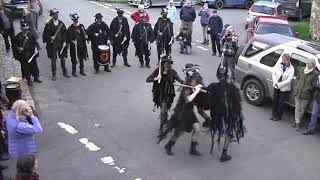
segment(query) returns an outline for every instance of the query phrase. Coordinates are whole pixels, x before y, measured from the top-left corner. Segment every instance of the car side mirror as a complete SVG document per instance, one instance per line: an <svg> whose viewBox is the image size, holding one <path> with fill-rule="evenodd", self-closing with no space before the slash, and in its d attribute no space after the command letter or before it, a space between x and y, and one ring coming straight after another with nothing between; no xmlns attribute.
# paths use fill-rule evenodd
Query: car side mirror
<svg viewBox="0 0 320 180"><path fill-rule="evenodd" d="M294 32L294 37L298 38L300 35L300 33L298 32Z"/></svg>

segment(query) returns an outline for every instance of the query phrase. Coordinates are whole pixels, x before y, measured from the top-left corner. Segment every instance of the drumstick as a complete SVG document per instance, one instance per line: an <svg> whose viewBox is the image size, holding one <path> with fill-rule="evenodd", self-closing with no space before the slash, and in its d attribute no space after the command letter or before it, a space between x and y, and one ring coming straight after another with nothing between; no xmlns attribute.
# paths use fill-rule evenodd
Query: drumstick
<svg viewBox="0 0 320 180"><path fill-rule="evenodd" d="M173 85L183 87L194 89L195 89L195 87L188 85L177 83L173 83ZM207 90L201 89L200 92L207 93Z"/></svg>
<svg viewBox="0 0 320 180"><path fill-rule="evenodd" d="M36 53L34 53L28 61L29 64L33 59L35 57Z"/></svg>

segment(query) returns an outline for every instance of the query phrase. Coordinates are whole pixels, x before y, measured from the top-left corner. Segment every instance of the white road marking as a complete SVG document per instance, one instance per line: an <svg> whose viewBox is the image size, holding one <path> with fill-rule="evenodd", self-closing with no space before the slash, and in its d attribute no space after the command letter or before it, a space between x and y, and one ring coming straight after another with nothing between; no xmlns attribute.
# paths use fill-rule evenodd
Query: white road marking
<svg viewBox="0 0 320 180"><path fill-rule="evenodd" d="M140 178L135 178L137 179L133 179L136 180L143 180Z"/></svg>
<svg viewBox="0 0 320 180"><path fill-rule="evenodd" d="M73 134L75 134L79 132L79 131L75 129L75 128L68 124L60 122L57 123L60 128L65 129L68 133Z"/></svg>
<svg viewBox="0 0 320 180"><path fill-rule="evenodd" d="M208 49L201 46L196 46L197 48L207 51Z"/></svg>
<svg viewBox="0 0 320 180"><path fill-rule="evenodd" d="M105 5L111 7L113 5L106 3L105 4Z"/></svg>
<svg viewBox="0 0 320 180"><path fill-rule="evenodd" d="M92 142L88 142L90 141L86 138L83 138L79 139L79 142L85 145L88 150L91 151L98 151L102 149L96 145Z"/></svg>
<svg viewBox="0 0 320 180"><path fill-rule="evenodd" d="M114 162L114 160L112 156L109 156L101 158L101 161L105 164L112 165L116 164Z"/></svg>

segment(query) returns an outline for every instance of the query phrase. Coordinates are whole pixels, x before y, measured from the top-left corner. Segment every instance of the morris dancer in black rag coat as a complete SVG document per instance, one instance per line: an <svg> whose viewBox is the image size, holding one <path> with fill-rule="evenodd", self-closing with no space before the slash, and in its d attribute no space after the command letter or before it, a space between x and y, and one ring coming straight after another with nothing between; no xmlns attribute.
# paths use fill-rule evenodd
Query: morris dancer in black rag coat
<svg viewBox="0 0 320 180"><path fill-rule="evenodd" d="M72 76L77 77L76 68L76 66L79 60L80 68L80 74L84 76L86 76L85 72L84 71L84 60L87 60L88 56L87 49L86 40L88 40L88 36L86 35L86 31L84 25L79 23L78 18L79 20L79 17L77 13L73 13L75 14L70 14L70 18L73 20L73 24L71 24L68 28L68 41L70 49L70 54L72 65Z"/></svg>
<svg viewBox="0 0 320 180"><path fill-rule="evenodd" d="M128 49L130 38L130 30L127 18L123 17L123 13L124 13L123 9L117 9L117 12L118 16L113 19L110 25L111 38L111 42L113 47L113 53L112 68L116 66L116 57L122 53L124 64L125 66L130 67L130 65L127 58L128 53Z"/></svg>
<svg viewBox="0 0 320 180"><path fill-rule="evenodd" d="M211 129L212 141L214 140L214 136L217 132L218 140L218 144L220 141L220 137L224 135L225 139L223 150L220 160L222 162L230 160L231 156L227 154L228 146L234 137L239 143L239 139L244 136L245 128L243 124L243 117L242 112L240 92L238 88L231 82L227 82L227 70L223 67L219 67L217 73L218 83L212 83L208 86L207 90L209 94L210 112L211 117L213 121ZM213 146L213 142L212 142L211 153Z"/></svg>
<svg viewBox="0 0 320 180"><path fill-rule="evenodd" d="M136 50L135 55L138 56L140 64L140 68L143 68L144 63L143 58L144 55L145 59L145 64L147 68L150 68L150 58L151 44L154 40L152 27L151 24L146 22L146 18L142 13L141 20L138 24L137 23L134 27L132 31L132 40L134 43Z"/></svg>
<svg viewBox="0 0 320 180"><path fill-rule="evenodd" d="M99 73L99 66L98 62L100 58L98 45L109 45L110 43L110 30L108 26L102 19L103 17L101 13L97 13L96 15L95 13L95 22L90 25L87 29L88 36L90 41L91 41L91 47L93 56L93 60L94 64L95 74ZM109 64L105 65L104 66L104 71L111 72L111 71L109 68Z"/></svg>
<svg viewBox="0 0 320 180"><path fill-rule="evenodd" d="M200 156L201 154L197 151L196 146L198 145L197 140L200 133L201 126L194 112L195 99L198 94L201 93L203 85L199 83L199 76L189 76L186 81L186 85L191 86L193 88L187 87L183 87L180 93L178 101L174 110L174 114L171 117L164 133L165 134L169 133L174 128L174 133L169 142L165 145L166 153L169 155L173 155L172 148L178 138L182 135L184 131L188 132L192 132L191 144L190 149L190 154L193 155ZM163 137L159 137L159 142L161 141Z"/></svg>
<svg viewBox="0 0 320 180"><path fill-rule="evenodd" d="M34 77L34 82L41 83L40 79L39 78L39 71L36 59L39 55L39 45L33 33L34 32L29 31L29 27L28 24L22 21L21 24L21 29L22 31L15 36L14 41L13 48L13 52L14 58L20 62L21 64L21 70L23 78L26 78L28 86L32 86L31 75Z"/></svg>
<svg viewBox="0 0 320 180"><path fill-rule="evenodd" d="M159 134L160 136L163 132L164 125L167 123L168 117L168 110L170 110L173 101L175 96L175 89L173 83L176 81L183 84L183 80L179 77L177 72L173 69L172 69L171 65L173 62L171 56L165 56L161 57L161 67L154 70L152 74L146 79L146 82L153 82L153 86L152 90L153 96L153 100L155 107L159 108L160 106L160 123ZM161 72L159 75L159 71Z"/></svg>
<svg viewBox="0 0 320 180"><path fill-rule="evenodd" d="M164 54L164 52L167 56L171 54L171 46L173 42L174 38L173 25L170 20L167 16L168 13L166 8L163 8L161 11L161 15L163 16L159 18L154 27L154 33L157 45L158 59L158 64L160 60L160 55Z"/></svg>
<svg viewBox="0 0 320 180"><path fill-rule="evenodd" d="M58 55L61 61L61 67L63 72L63 76L67 77L65 78L70 78L70 75L69 75L65 66L65 59L67 55L67 54L66 50L65 52L66 46L64 48L62 44L67 43L67 30L65 25L60 19L59 21L58 15L59 11L55 8L50 11L50 16L52 16L51 20L46 24L43 33L43 43L46 43L47 55L51 60L52 78L53 81L57 80L56 79L56 63L57 57Z"/></svg>

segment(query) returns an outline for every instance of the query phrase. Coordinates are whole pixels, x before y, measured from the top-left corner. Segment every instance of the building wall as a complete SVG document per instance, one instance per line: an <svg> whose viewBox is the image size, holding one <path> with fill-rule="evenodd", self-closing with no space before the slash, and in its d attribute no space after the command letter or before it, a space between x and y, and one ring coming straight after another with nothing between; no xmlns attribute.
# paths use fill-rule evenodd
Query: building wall
<svg viewBox="0 0 320 180"><path fill-rule="evenodd" d="M320 0L313 0L312 8L311 12L310 23L310 31L311 35L314 40L320 41Z"/></svg>

